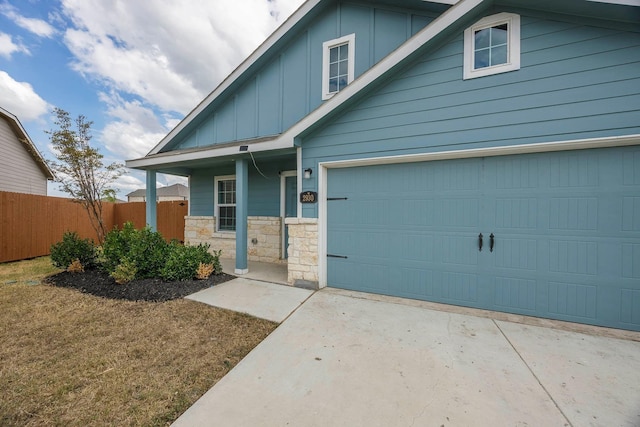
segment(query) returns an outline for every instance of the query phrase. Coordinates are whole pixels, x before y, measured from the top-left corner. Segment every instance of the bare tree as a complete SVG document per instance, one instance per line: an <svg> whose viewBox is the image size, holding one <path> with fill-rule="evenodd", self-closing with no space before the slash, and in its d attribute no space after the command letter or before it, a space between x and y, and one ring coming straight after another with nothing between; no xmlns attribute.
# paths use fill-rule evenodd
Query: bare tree
<svg viewBox="0 0 640 427"><path fill-rule="evenodd" d="M51 167L56 173L56 179L61 185L60 190L68 194L86 210L92 226L98 235L99 244L103 242L107 231L103 218L103 212L102 197L114 195L115 191L109 186L125 172L124 165L115 162L105 166L102 161L103 156L97 149L90 146L92 121L87 121L83 115L79 115L75 122L75 129L72 128L72 121L68 112L57 107L54 111L56 118L55 123L58 129L47 132L53 147L57 161L49 162Z"/></svg>

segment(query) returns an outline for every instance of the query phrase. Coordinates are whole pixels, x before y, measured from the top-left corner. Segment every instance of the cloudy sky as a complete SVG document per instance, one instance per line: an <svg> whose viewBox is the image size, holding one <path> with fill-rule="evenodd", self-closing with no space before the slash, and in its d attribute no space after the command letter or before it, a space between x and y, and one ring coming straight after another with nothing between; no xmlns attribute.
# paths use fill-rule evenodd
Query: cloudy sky
<svg viewBox="0 0 640 427"><path fill-rule="evenodd" d="M31 0L0 0L0 106L16 115L44 156L53 159L46 130L54 129L52 111L54 107L62 108L75 117L81 114L93 122L93 143L105 157L105 163L144 156L171 129L302 4L303 0ZM131 171L117 183L120 199L137 188L144 188L144 174ZM159 176L159 186L185 181L177 177ZM49 188L49 195L62 195L54 182Z"/></svg>

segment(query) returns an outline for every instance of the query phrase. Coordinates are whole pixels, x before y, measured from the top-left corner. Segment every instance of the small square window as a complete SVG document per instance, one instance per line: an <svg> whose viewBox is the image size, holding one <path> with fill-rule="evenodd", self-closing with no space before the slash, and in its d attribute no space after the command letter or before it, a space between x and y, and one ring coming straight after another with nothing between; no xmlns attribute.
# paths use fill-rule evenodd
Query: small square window
<svg viewBox="0 0 640 427"><path fill-rule="evenodd" d="M520 16L508 13L501 13L496 15L485 17L473 26L464 31L464 79L468 79L520 69Z"/></svg>
<svg viewBox="0 0 640 427"><path fill-rule="evenodd" d="M323 45L323 60L322 99L325 100L331 98L336 93L345 88L354 78L354 65L355 33L348 36L326 42Z"/></svg>

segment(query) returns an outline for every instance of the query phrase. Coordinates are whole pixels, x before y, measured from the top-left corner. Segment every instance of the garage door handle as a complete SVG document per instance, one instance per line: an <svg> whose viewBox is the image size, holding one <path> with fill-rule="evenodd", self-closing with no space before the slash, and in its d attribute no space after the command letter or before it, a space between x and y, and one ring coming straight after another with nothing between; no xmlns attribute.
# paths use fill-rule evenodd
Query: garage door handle
<svg viewBox="0 0 640 427"><path fill-rule="evenodd" d="M495 238L493 233L491 233L490 236L490 252L493 252L493 250L495 242Z"/></svg>
<svg viewBox="0 0 640 427"><path fill-rule="evenodd" d="M481 232L478 237L478 243L479 251L482 251L483 243L483 236Z"/></svg>

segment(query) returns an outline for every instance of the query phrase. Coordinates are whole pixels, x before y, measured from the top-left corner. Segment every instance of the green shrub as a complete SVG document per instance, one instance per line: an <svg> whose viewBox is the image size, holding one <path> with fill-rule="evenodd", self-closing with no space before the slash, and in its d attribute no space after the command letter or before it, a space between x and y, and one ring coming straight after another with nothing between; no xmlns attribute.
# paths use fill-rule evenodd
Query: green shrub
<svg viewBox="0 0 640 427"><path fill-rule="evenodd" d="M113 273L119 265L126 260L136 268L136 278L140 279L160 276L160 272L168 254L169 246L159 232L154 232L148 227L139 230L135 229L132 223L127 222L121 230L115 229L108 233L102 248L101 260L103 269L109 273Z"/></svg>
<svg viewBox="0 0 640 427"><path fill-rule="evenodd" d="M125 284L135 279L138 271L135 264L126 258L122 263L118 265L115 270L109 275L115 279L116 283L121 284Z"/></svg>
<svg viewBox="0 0 640 427"><path fill-rule="evenodd" d="M221 274L222 272L222 265L220 261L220 257L222 252L222 250L217 250L219 251L213 251L213 260L212 262L214 269L212 274L217 275Z"/></svg>
<svg viewBox="0 0 640 427"><path fill-rule="evenodd" d="M136 277L141 279L145 278L158 277L167 257L169 246L160 233L152 231L148 226L144 228L136 231L133 241L131 242L130 251L127 258L136 265L137 271Z"/></svg>
<svg viewBox="0 0 640 427"><path fill-rule="evenodd" d="M210 245L206 244L201 244L197 246L185 246L175 243L169 244L169 252L164 265L161 271L161 277L167 281L175 281L190 280L196 277L197 271L200 264L214 264L214 272L215 270L215 265L219 263L218 257L208 252Z"/></svg>
<svg viewBox="0 0 640 427"><path fill-rule="evenodd" d="M95 265L97 253L96 248L92 240L88 239L81 239L76 232L65 232L61 241L52 245L50 249L51 255L51 260L54 266L59 268L66 269L77 259L83 267L89 268Z"/></svg>
<svg viewBox="0 0 640 427"><path fill-rule="evenodd" d="M130 251L130 247L136 231L134 225L130 222L126 222L121 230L118 230L117 227L107 233L103 244L100 258L101 266L106 272L110 273L114 272L117 266L126 258Z"/></svg>

